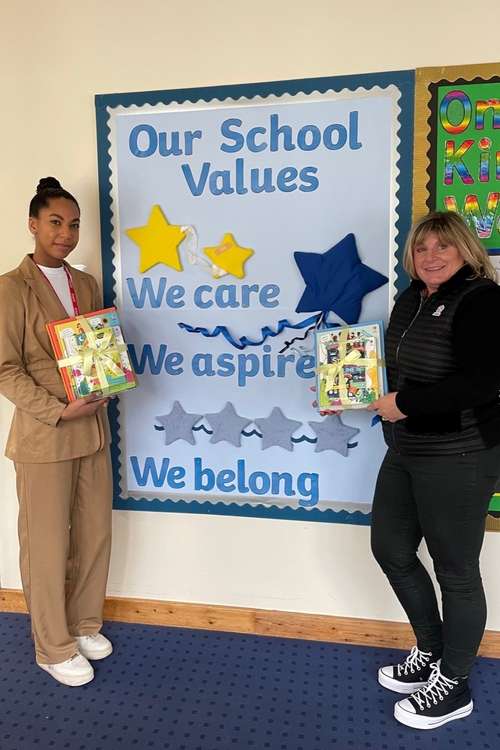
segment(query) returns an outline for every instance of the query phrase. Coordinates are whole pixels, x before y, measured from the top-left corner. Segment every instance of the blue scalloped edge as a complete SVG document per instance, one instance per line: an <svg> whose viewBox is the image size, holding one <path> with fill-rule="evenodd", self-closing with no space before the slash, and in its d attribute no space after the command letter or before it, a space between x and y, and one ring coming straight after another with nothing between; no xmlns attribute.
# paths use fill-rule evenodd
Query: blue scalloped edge
<svg viewBox="0 0 500 750"><path fill-rule="evenodd" d="M95 95L97 139L97 149L104 304L109 307L114 301L114 266L110 155L110 133L108 107L163 104L220 100L274 95L323 93L348 89L396 86L400 90L399 138L400 142L396 164L399 170L396 194L398 200L395 241L397 246L395 273L395 284L398 295L408 284L402 273L403 239L409 231L411 220L415 70L398 71L244 84L235 84L144 92L101 94ZM111 450L113 470L113 507L118 510L132 510L230 515L291 520L370 525L371 513L312 509L308 510L262 506L201 502L197 501L123 498L121 494L120 475L119 399L114 399L108 407L112 437Z"/></svg>
<svg viewBox="0 0 500 750"><path fill-rule="evenodd" d="M325 93L329 91L339 92L346 89L354 91L358 87L369 88L376 86L383 88L393 84L401 88L400 84L411 82L414 88L415 70L402 70L376 73L355 74L339 76L332 76L239 84L232 84L140 92L130 92L95 95L96 108L139 106L146 104L151 105L189 102L194 103L201 101L209 102L216 100L222 102L227 99L262 97L300 94Z"/></svg>
<svg viewBox="0 0 500 750"><path fill-rule="evenodd" d="M261 505L253 506L247 503L243 505L235 503L228 504L220 502L173 500L172 499L124 498L119 497L114 499L113 506L115 510L186 513L201 513L211 515L252 517L317 522L338 523L369 526L371 522L371 513L364 514L360 511L349 512L345 510L335 511L331 509L322 510L315 508L308 510L301 508L281 508Z"/></svg>
<svg viewBox="0 0 500 750"><path fill-rule="evenodd" d="M409 90L401 91L399 120L400 126L400 145L398 150L399 156L396 162L399 172L397 182L398 186L395 196L398 201L395 239L397 248L396 253L396 264L394 269L395 277L396 297L409 285L409 280L403 267L403 257L405 240L410 230L412 221L413 175L413 156L415 103L414 99L415 91L415 71L411 71L411 83L408 87Z"/></svg>

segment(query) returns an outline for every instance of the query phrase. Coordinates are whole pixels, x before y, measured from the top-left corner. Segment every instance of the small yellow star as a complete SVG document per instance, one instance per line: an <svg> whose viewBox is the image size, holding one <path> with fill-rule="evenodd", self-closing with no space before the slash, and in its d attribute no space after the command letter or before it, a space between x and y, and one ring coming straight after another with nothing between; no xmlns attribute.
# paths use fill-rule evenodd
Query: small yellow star
<svg viewBox="0 0 500 750"><path fill-rule="evenodd" d="M146 225L125 230L127 236L137 244L140 250L140 259L139 270L142 274L160 262L178 271L182 271L183 267L180 258L178 246L186 236L186 232L179 226L170 224L159 205L154 205L151 211Z"/></svg>
<svg viewBox="0 0 500 750"><path fill-rule="evenodd" d="M217 247L205 247L204 252L212 262L216 266L226 272L239 278L244 278L245 274L244 267L244 263L253 255L254 250L249 248L245 248L238 245L231 233L226 233L221 242ZM214 276L218 273L215 271Z"/></svg>

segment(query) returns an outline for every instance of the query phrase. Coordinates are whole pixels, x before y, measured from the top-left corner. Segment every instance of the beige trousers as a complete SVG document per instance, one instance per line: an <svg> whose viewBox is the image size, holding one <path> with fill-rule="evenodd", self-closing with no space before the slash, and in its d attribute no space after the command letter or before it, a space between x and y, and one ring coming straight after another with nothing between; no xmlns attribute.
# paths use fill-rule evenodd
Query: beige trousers
<svg viewBox="0 0 500 750"><path fill-rule="evenodd" d="M111 537L112 480L108 447L92 455L65 461L37 464L15 463L19 508L20 569L24 593L31 617L37 662L47 664L60 663L76 653L74 636L97 633L102 625L102 615L109 564Z"/></svg>

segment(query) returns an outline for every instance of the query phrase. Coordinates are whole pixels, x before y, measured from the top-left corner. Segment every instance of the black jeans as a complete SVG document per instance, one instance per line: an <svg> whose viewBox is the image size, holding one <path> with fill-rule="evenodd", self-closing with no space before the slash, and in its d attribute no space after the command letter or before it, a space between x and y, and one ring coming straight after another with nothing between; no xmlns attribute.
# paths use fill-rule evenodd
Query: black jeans
<svg viewBox="0 0 500 750"><path fill-rule="evenodd" d="M487 510L500 470L500 446L481 451L451 456L402 456L389 449L379 472L373 506L371 537L373 554L388 578L413 627L419 649L442 657L441 667L444 674L451 677L468 675L479 647L486 623L486 602L480 574L479 557L484 537ZM442 622L431 579L416 554L422 538L426 540L442 595Z"/></svg>

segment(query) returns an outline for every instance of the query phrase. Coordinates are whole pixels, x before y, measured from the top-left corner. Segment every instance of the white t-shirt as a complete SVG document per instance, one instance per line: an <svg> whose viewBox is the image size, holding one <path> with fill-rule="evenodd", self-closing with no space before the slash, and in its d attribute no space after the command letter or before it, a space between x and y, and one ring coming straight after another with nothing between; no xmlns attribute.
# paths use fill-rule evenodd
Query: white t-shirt
<svg viewBox="0 0 500 750"><path fill-rule="evenodd" d="M74 310L67 277L66 272L63 266L55 268L38 265L39 268L46 277L50 283L59 298L69 317L74 317Z"/></svg>

